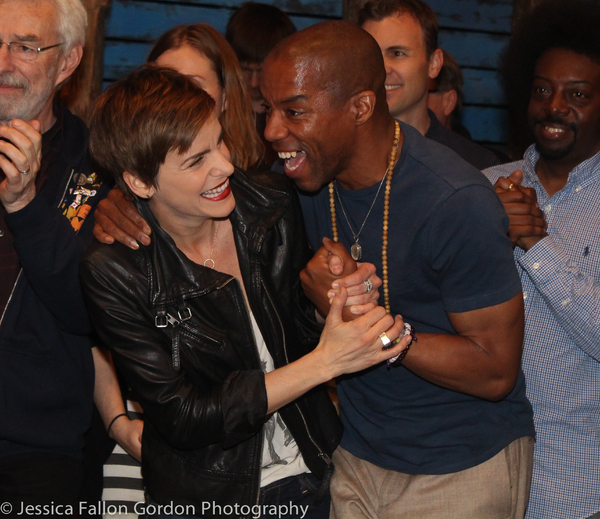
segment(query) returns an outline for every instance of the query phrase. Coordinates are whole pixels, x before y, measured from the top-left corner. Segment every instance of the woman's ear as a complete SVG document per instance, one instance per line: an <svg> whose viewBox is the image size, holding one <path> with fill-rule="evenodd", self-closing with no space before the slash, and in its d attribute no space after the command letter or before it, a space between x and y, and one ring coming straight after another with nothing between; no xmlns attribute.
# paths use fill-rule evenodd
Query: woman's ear
<svg viewBox="0 0 600 519"><path fill-rule="evenodd" d="M123 172L123 179L132 192L136 195L141 198L150 199L155 194L156 190L153 186L147 184L140 179L135 175L127 171Z"/></svg>
<svg viewBox="0 0 600 519"><path fill-rule="evenodd" d="M227 109L228 105L227 96L224 90L223 89L222 100L222 108L221 113L225 112Z"/></svg>

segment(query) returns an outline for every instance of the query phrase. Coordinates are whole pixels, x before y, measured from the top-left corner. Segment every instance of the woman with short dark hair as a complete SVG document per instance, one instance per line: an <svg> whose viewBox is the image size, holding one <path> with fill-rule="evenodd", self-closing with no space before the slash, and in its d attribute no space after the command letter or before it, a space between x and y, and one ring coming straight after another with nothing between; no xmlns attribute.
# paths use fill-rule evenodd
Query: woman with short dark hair
<svg viewBox="0 0 600 519"><path fill-rule="evenodd" d="M334 299L322 335L312 306L303 293L298 276L309 257L300 208L293 186L286 177L268 172L248 176L231 165L220 125L214 113L214 100L191 79L172 70L147 65L109 87L100 98L92 116L90 146L94 158L136 197L138 209L152 228L152 244L134 251L122 245L94 245L81 266L82 280L92 319L103 342L111 348L116 365L140 400L146 417L143 439L143 470L147 493L156 503L192 505L195 514L205 513L203 503L248 507L241 515L250 515L253 506L283 503L310 506L308 514L297 512L301 517L328 517L327 490L332 468L330 457L340 439L341 429L336 412L322 384L342 374L361 370L399 354L410 338L391 344L403 331L403 320L389 316L380 306L349 323L342 322L341 313L347 294L344 288ZM383 333L392 349L381 349Z"/></svg>

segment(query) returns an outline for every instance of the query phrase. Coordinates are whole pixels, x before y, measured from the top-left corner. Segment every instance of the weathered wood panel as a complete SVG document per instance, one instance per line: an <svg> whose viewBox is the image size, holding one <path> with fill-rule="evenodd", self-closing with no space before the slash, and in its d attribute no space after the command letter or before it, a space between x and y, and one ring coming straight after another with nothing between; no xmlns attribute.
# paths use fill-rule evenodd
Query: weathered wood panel
<svg viewBox="0 0 600 519"><path fill-rule="evenodd" d="M299 13L306 15L311 15L338 18L342 18L342 0L337 0L261 0L261 3L273 5L290 14ZM237 8L244 0L219 0L217 4L211 3L210 0L205 4L216 5L222 7ZM202 3L197 0L160 0L166 3L189 4L193 4Z"/></svg>
<svg viewBox="0 0 600 519"><path fill-rule="evenodd" d="M427 0L438 15L440 27L440 46L452 53L463 68L465 87L464 125L471 131L474 140L496 143L506 142L507 127L503 93L496 72L499 56L508 42L512 18L513 0ZM113 0L111 13L108 21L104 73L105 84L124 75L136 66L144 62L153 42L164 32L174 26L186 23L207 22L223 33L231 12L245 0ZM288 12L299 29L327 19L341 17L344 0L260 0Z"/></svg>
<svg viewBox="0 0 600 519"><path fill-rule="evenodd" d="M142 43L138 42L121 42L107 41L105 45L104 64L104 80L110 82L124 76L137 66L145 62L153 43L147 42Z"/></svg>
<svg viewBox="0 0 600 519"><path fill-rule="evenodd" d="M438 23L441 28L448 28L507 33L511 31L512 14L513 10L512 0L500 1L464 0L428 0L428 3L438 15Z"/></svg>
<svg viewBox="0 0 600 519"><path fill-rule="evenodd" d="M452 54L461 67L475 67L493 69L497 69L499 56L508 43L509 39L508 35L448 30L441 30L439 36L439 46Z"/></svg>
<svg viewBox="0 0 600 519"><path fill-rule="evenodd" d="M111 81L120 78L145 61L153 42L170 28L181 24L202 22L208 23L223 33L233 9L226 7L215 8L189 2L185 4L146 2L142 0L114 0L108 25L104 57L104 81ZM299 30L324 20L324 18L299 16L291 15L292 20Z"/></svg>
<svg viewBox="0 0 600 519"><path fill-rule="evenodd" d="M107 39L113 39L147 41L154 41L167 30L177 25L201 22L208 23L224 34L227 22L233 11L233 7L222 6L216 7L189 3L185 4L149 2L141 0L114 0L107 30ZM326 19L322 17L291 15L291 19L299 30Z"/></svg>
<svg viewBox="0 0 600 519"><path fill-rule="evenodd" d="M489 105L502 106L506 103L504 94L497 71L493 70L472 69L463 67L465 104Z"/></svg>
<svg viewBox="0 0 600 519"><path fill-rule="evenodd" d="M428 0L428 3L438 15L438 23L440 27L455 28L460 28L468 30L473 30L497 32L510 32L511 26L513 0ZM344 0L344 18L355 23L359 10L368 0Z"/></svg>
<svg viewBox="0 0 600 519"><path fill-rule="evenodd" d="M508 113L504 108L464 106L462 113L462 120L464 125L471 133L473 140L480 142L500 143L503 144L507 142L508 136Z"/></svg>
<svg viewBox="0 0 600 519"><path fill-rule="evenodd" d="M151 2L120 0L113 0L112 10L107 30L107 39L115 39L145 41L154 41L168 29L177 25L201 22L205 22L214 26L219 31L223 30L231 13L231 9L207 7L191 4L187 5L169 4Z"/></svg>

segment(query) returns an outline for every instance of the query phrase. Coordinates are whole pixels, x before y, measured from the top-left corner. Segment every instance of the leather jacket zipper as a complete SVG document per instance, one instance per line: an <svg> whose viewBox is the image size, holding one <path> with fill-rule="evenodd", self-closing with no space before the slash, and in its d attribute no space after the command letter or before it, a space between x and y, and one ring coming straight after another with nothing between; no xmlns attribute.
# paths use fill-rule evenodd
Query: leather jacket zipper
<svg viewBox="0 0 600 519"><path fill-rule="evenodd" d="M180 326L191 333L196 335L196 331L183 323L192 317L191 311L185 302L185 299L182 299L178 306L178 318L167 312L164 306L157 307L155 317L155 326L158 328L166 328L171 324L172 348L172 366L175 371L179 371L181 367L178 329ZM217 290L222 288L235 278L231 277L222 284L217 287Z"/></svg>

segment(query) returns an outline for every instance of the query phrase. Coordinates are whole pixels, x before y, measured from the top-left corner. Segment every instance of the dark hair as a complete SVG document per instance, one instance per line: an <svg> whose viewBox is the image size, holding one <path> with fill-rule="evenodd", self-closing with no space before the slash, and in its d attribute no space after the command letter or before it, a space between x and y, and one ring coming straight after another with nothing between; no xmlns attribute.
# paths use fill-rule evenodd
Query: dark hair
<svg viewBox="0 0 600 519"><path fill-rule="evenodd" d="M313 85L318 85L319 90L327 94L332 107L341 109L355 94L365 91L374 91L377 100L375 110L389 116L385 87L386 73L382 53L374 38L355 24L340 20L332 20L312 25L296 33L280 43L266 59L265 64L269 69L280 61L290 64L303 74L306 73ZM277 73L276 67L273 73Z"/></svg>
<svg viewBox="0 0 600 519"><path fill-rule="evenodd" d="M284 38L296 32L296 28L288 15L275 6L252 2L246 2L237 9L229 20L226 29L226 39L231 45L240 62L262 63L270 51Z"/></svg>
<svg viewBox="0 0 600 519"><path fill-rule="evenodd" d="M362 27L366 21L381 21L382 19L407 13L417 20L421 27L423 32L425 49L428 59L438 47L438 29L437 16L430 6L421 0L371 0L364 5L360 10L358 14L358 25Z"/></svg>
<svg viewBox="0 0 600 519"><path fill-rule="evenodd" d="M514 30L509 44L501 59L500 71L506 94L507 101L515 124L523 125L526 118L536 64L541 55L546 51L553 48L563 48L588 57L595 62L600 63L600 38L597 31L600 26L600 5L594 1L576 0L546 0L537 6L520 20Z"/></svg>
<svg viewBox="0 0 600 519"><path fill-rule="evenodd" d="M182 153L188 150L202 127L213 113L215 101L191 79L171 69L158 67L154 64L146 64L109 86L96 102L90 122L90 152L100 167L112 175L123 190L130 191L123 179L123 171L128 171L148 185L156 186L156 179L159 169L170 151Z"/></svg>
<svg viewBox="0 0 600 519"><path fill-rule="evenodd" d="M464 96L464 83L462 71L460 67L452 55L443 49L443 64L437 77L432 79L431 82L435 89L443 93L451 90L455 90L457 94L457 101L456 106L453 112L453 117L461 112Z"/></svg>
<svg viewBox="0 0 600 519"><path fill-rule="evenodd" d="M204 23L177 26L162 35L155 43L148 57L148 61L154 61L164 53L170 50L177 49L187 45L206 57L213 65L214 70L224 91L227 101L227 108L222 114L220 120L224 133L224 140L231 154L232 163L239 168L247 170L260 164L264 153L264 147L256 130L254 114L249 96L244 85L244 81L239 63L231 47L223 37L213 28L209 25Z"/></svg>

